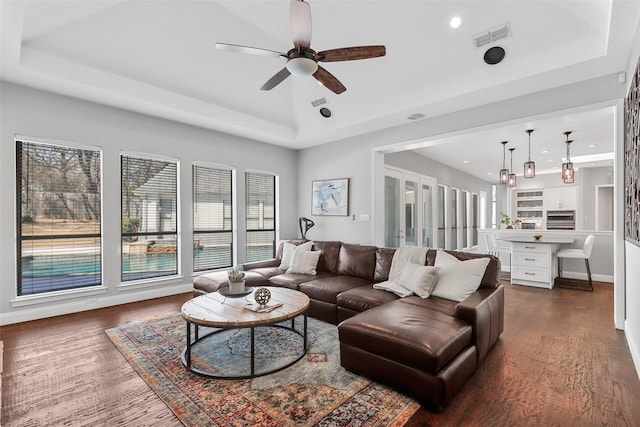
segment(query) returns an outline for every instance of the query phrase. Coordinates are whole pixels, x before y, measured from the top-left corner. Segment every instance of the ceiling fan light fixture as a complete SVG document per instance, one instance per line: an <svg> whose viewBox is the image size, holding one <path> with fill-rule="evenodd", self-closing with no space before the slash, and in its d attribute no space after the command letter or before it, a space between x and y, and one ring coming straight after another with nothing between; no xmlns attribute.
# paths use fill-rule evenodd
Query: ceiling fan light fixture
<svg viewBox="0 0 640 427"><path fill-rule="evenodd" d="M288 61L286 67L287 69L292 75L304 77L313 75L318 69L318 64L312 59L304 57L300 57L296 58L293 58Z"/></svg>

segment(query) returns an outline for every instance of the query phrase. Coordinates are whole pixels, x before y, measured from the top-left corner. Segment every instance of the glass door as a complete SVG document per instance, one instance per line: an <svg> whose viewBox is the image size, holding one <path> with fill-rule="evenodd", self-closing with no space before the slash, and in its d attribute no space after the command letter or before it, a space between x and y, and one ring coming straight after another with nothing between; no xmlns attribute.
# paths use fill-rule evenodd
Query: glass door
<svg viewBox="0 0 640 427"><path fill-rule="evenodd" d="M384 197L385 225L385 246L389 247L410 246L418 246L429 247L434 244L435 233L434 208L437 196L435 192L436 182L432 179L385 168L385 193Z"/></svg>
<svg viewBox="0 0 640 427"><path fill-rule="evenodd" d="M403 236L403 231L400 222L399 207L401 204L401 197L400 192L402 177L396 171L385 170L384 200L385 222L385 247L399 247Z"/></svg>
<svg viewBox="0 0 640 427"><path fill-rule="evenodd" d="M421 183L422 187L422 247L432 247L436 244L435 239L435 222L434 211L436 204L436 191L435 193L436 184L435 180L423 178Z"/></svg>

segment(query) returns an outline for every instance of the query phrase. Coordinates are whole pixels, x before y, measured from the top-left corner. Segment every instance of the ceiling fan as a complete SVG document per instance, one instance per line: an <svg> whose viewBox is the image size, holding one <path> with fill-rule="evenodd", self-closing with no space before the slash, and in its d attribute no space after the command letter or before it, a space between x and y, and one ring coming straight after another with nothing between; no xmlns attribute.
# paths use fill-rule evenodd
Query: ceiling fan
<svg viewBox="0 0 640 427"><path fill-rule="evenodd" d="M310 48L311 34L311 16L310 5L302 0L291 0L290 17L294 48L285 53L254 47L223 43L216 43L216 48L219 49L256 55L280 57L287 61L286 66L267 81L260 89L265 90L270 90L279 84L292 74L298 76L312 76L321 84L337 94L344 92L346 88L335 76L317 63L322 62L333 62L366 59L384 56L386 52L385 46L380 45L348 47L333 49L317 52Z"/></svg>

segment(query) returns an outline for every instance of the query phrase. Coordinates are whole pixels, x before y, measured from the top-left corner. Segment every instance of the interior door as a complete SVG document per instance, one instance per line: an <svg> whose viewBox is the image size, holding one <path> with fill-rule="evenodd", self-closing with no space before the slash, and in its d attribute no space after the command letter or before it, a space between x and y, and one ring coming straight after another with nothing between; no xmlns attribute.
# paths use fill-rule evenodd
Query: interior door
<svg viewBox="0 0 640 427"><path fill-rule="evenodd" d="M391 169L385 169L385 245L389 247L410 246L418 246L429 247L433 245L436 233L435 228L434 208L437 195L435 191L436 183L433 179L405 173Z"/></svg>

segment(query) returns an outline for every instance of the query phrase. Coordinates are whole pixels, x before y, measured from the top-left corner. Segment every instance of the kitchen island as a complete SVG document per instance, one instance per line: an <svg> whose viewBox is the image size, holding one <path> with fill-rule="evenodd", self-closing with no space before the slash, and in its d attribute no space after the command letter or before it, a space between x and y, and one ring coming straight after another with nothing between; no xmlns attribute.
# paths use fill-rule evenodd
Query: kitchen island
<svg viewBox="0 0 640 427"><path fill-rule="evenodd" d="M542 242L550 242L554 239L574 239L574 243L558 243L562 249L569 248L581 249L587 236L595 235L595 242L590 262L593 280L603 282L614 283L614 239L612 231L587 230L546 230L542 229L534 230L483 228L479 230L478 245L475 252L487 253L485 234L492 234L496 240L498 247L498 253L504 272L511 272L511 262L512 242L504 239L514 238L523 241L519 243L534 243L533 234L542 233ZM562 265L562 276L567 278L587 280L587 276L584 261L580 259L564 259ZM554 272L557 276L557 266Z"/></svg>
<svg viewBox="0 0 640 427"><path fill-rule="evenodd" d="M549 289L553 288L554 281L557 271L557 258L556 254L561 244L572 244L576 239L572 237L547 237L543 236L539 239L535 239L532 235L502 237L498 239L511 243L511 284L517 284L530 286L541 287Z"/></svg>

